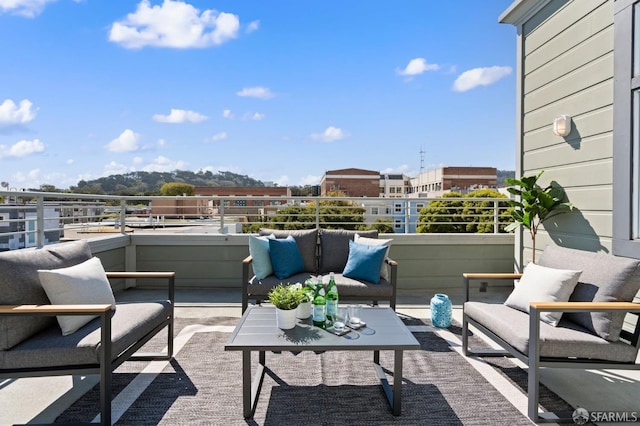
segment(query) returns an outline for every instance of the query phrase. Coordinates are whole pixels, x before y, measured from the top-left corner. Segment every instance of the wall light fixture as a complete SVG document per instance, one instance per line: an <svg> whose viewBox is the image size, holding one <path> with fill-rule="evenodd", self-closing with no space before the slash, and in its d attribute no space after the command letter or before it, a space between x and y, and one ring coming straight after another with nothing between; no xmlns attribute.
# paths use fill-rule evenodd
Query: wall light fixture
<svg viewBox="0 0 640 426"><path fill-rule="evenodd" d="M561 115L554 119L553 126L553 133L559 136L564 137L568 136L571 131L572 125L572 118L567 115Z"/></svg>

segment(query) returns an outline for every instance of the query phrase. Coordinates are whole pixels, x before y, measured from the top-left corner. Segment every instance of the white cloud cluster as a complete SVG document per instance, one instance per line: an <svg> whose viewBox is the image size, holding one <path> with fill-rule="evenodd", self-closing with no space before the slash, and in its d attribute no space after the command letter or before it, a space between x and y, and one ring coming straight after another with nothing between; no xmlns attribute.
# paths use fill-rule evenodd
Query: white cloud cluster
<svg viewBox="0 0 640 426"><path fill-rule="evenodd" d="M136 151L140 148L138 143L141 136L130 129L126 129L116 138L111 141L106 145L106 149L111 152L119 153L120 152L129 152Z"/></svg>
<svg viewBox="0 0 640 426"><path fill-rule="evenodd" d="M182 123L199 123L207 120L209 118L202 114L193 111L180 109L173 109L173 107L168 115L157 114L153 115L153 120L158 122L179 124Z"/></svg>
<svg viewBox="0 0 640 426"><path fill-rule="evenodd" d="M185 169L186 163L180 159L175 161L163 156L159 156L150 163L140 169L143 171L150 172L168 172L173 171L179 169Z"/></svg>
<svg viewBox="0 0 640 426"><path fill-rule="evenodd" d="M30 141L26 140L22 140L10 146L0 145L0 158L9 157L24 157L38 152L42 152L45 150L45 146L40 140L36 139Z"/></svg>
<svg viewBox="0 0 640 426"><path fill-rule="evenodd" d="M244 88L236 93L239 97L251 97L261 99L269 99L275 97L275 94L268 88L260 86L255 86L257 87L252 87Z"/></svg>
<svg viewBox="0 0 640 426"><path fill-rule="evenodd" d="M259 29L260 22L259 20L255 20L248 24L246 31L247 33L251 33Z"/></svg>
<svg viewBox="0 0 640 426"><path fill-rule="evenodd" d="M210 139L213 142L215 142L227 139L228 136L226 132L222 131L224 132L220 132L213 135Z"/></svg>
<svg viewBox="0 0 640 426"><path fill-rule="evenodd" d="M35 119L38 108L34 108L32 102L27 99L20 101L19 106L11 99L5 99L0 106L0 126L15 124L23 124L31 121Z"/></svg>
<svg viewBox="0 0 640 426"><path fill-rule="evenodd" d="M0 13L4 12L8 12L30 18L32 18L41 13L47 3L51 3L58 0L0 0Z"/></svg>
<svg viewBox="0 0 640 426"><path fill-rule="evenodd" d="M257 112L247 112L240 117L240 120L247 121L259 121L265 119L265 114ZM229 109L224 109L222 115L223 117L230 120L235 120L237 115Z"/></svg>
<svg viewBox="0 0 640 426"><path fill-rule="evenodd" d="M459 75L455 81L452 89L457 92L464 92L480 86L488 86L511 74L513 68L506 66L491 66L493 67L476 68L466 71Z"/></svg>
<svg viewBox="0 0 640 426"><path fill-rule="evenodd" d="M427 71L436 71L440 69L440 66L436 64L430 64L423 58L415 58L410 61L404 69L397 69L396 71L399 75L412 77L413 76L422 74Z"/></svg>
<svg viewBox="0 0 640 426"><path fill-rule="evenodd" d="M148 46L176 48L203 48L220 45L232 39L237 37L240 25L238 15L207 9L202 12L190 4L177 0L164 0L162 4L151 6L149 0L142 0L138 5L135 12L128 14L126 18L112 24L109 35L109 40L119 44L126 48L136 49Z"/></svg>
<svg viewBox="0 0 640 426"><path fill-rule="evenodd" d="M320 140L326 142L331 142L343 139L348 135L341 129L336 127L330 126L321 133L311 134L310 137L315 140Z"/></svg>

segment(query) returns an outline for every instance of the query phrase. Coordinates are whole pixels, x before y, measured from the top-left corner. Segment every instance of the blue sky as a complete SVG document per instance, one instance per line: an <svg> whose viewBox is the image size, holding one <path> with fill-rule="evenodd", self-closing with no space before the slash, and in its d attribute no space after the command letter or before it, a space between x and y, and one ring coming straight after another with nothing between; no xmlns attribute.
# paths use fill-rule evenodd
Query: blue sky
<svg viewBox="0 0 640 426"><path fill-rule="evenodd" d="M36 188L45 183L65 189L79 181L134 171L212 170L229 171L284 185L317 184L325 171L350 167L416 176L422 163L425 169L443 166L491 166L500 169L515 169L515 74L516 34L513 26L498 23L498 17L513 0L211 0L205 1L141 0L0 0L0 179L17 188Z"/></svg>

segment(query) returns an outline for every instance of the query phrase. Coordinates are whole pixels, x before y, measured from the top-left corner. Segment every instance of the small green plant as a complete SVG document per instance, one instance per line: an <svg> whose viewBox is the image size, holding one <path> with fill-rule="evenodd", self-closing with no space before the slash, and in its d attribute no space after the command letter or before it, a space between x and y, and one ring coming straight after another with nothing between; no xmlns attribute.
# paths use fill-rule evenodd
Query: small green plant
<svg viewBox="0 0 640 426"><path fill-rule="evenodd" d="M284 285L282 283L271 289L268 295L269 300L277 309L288 310L296 309L299 304L307 300L306 294L301 284L298 283L293 285L288 284Z"/></svg>
<svg viewBox="0 0 640 426"><path fill-rule="evenodd" d="M564 201L565 197L565 193L562 187L554 180L551 184L544 188L536 183L544 171L542 171L535 176L522 177L521 179L508 178L504 179L506 183L513 186L507 189L510 193L519 197L519 200L509 200L509 204L515 208L510 213L515 222L507 226L505 230L509 232L514 230L521 226L529 230L532 240L532 249L533 253L532 262L535 263L535 254L536 246L535 241L538 228L542 223L551 218L560 214L567 213L572 210L572 204Z"/></svg>

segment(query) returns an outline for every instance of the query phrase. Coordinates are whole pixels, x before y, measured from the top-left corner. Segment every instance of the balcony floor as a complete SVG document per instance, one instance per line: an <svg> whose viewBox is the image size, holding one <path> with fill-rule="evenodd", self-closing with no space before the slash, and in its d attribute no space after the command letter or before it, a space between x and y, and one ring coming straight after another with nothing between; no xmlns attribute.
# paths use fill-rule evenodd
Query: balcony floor
<svg viewBox="0 0 640 426"><path fill-rule="evenodd" d="M99 381L97 376L74 377L68 376L55 377L33 378L0 381L0 424L27 423L50 423L72 403ZM586 371L575 369L555 369L551 371L542 369L540 381L574 406L600 406L606 411L627 410L637 406L637 396L640 392L640 371L610 370L606 372ZM176 291L176 317L189 318L222 317L240 317L241 313L240 301L241 297L239 289L223 289L189 290L180 289ZM399 291L397 311L417 318L429 318L429 301L436 291ZM509 289L505 287L489 287L488 292L481 293L476 289L472 296L472 300L503 301ZM117 295L118 300L130 300L153 299L164 292L149 290L128 290ZM442 290L449 295L454 305L453 313L456 320L461 323L462 314L461 305L463 299L462 290Z"/></svg>

